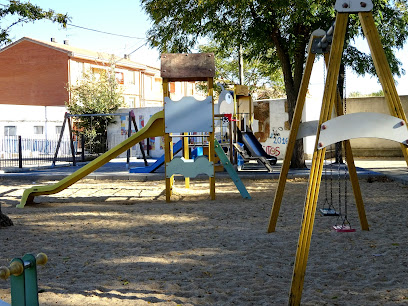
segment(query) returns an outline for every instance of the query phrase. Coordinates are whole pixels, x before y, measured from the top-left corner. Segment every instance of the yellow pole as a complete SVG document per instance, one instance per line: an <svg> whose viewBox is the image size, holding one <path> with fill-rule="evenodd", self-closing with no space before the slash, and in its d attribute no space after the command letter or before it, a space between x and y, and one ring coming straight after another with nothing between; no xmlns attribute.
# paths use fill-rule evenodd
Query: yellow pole
<svg viewBox="0 0 408 306"><path fill-rule="evenodd" d="M387 59L385 55L377 29L371 12L358 13L362 25L363 31L367 39L371 52L374 63L380 82L382 85L385 97L389 108L390 114L403 120L407 123L407 119L398 94L396 90L395 84ZM403 154L408 166L408 149L404 144L400 144Z"/></svg>
<svg viewBox="0 0 408 306"><path fill-rule="evenodd" d="M167 172L167 166L166 166L172 159L172 141L171 137L169 133L165 133L164 136L164 141L165 163L165 172ZM165 179L166 185L166 202L170 202L171 200L172 189L173 181L173 175L171 178L167 178L167 175ZM167 79L163 79L163 102L165 97L169 97L170 96L168 80ZM164 128L166 125L165 119L164 118Z"/></svg>
<svg viewBox="0 0 408 306"><path fill-rule="evenodd" d="M319 145L318 141L319 137L321 124L329 119L336 98L337 88L337 80L343 49L348 17L348 13L338 13L336 19L336 24L334 32L330 55L328 72L325 87L321 112L312 162L306 199L303 216L302 225L299 238L294 268L290 293L289 300L289 305L300 305L307 262L314 222L317 201L324 159L325 148L318 150Z"/></svg>
<svg viewBox="0 0 408 306"><path fill-rule="evenodd" d="M209 78L207 79L208 89L208 96L212 96L212 132L209 133L209 161L214 163L215 154L214 129L214 107L213 86L213 78ZM213 176L209 178L210 192L210 198L211 200L215 200L215 164L213 167Z"/></svg>
<svg viewBox="0 0 408 306"><path fill-rule="evenodd" d="M277 188L271 212L268 228L268 233L274 232L275 230L278 217L284 192L287 176L290 167L290 163L297 135L301 121L302 114L306 98L309 82L315 58L315 54L310 52L313 40L320 36L312 36L309 42L308 55L304 72L302 78L302 80L292 121L291 126L288 143L280 174Z"/></svg>
<svg viewBox="0 0 408 306"><path fill-rule="evenodd" d="M190 155L189 154L189 137L187 137L188 133L184 133L185 137L183 139L183 155L185 159L189 159ZM190 188L190 179L189 177L185 177L185 188Z"/></svg>

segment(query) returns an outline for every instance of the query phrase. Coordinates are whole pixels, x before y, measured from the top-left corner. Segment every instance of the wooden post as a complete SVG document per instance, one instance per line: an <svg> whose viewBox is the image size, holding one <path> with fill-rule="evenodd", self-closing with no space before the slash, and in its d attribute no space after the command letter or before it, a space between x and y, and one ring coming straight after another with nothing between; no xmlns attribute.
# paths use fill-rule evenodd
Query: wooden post
<svg viewBox="0 0 408 306"><path fill-rule="evenodd" d="M277 188L272 208L268 229L268 233L275 231L277 221L282 201L287 178L288 173L296 139L301 121L304 106L308 89L308 86L315 58L315 54L311 53L310 51L313 39L322 36L312 36L309 42L309 50L304 72L302 79L301 86L298 94L297 101L291 126L288 143L280 174Z"/></svg>
<svg viewBox="0 0 408 306"><path fill-rule="evenodd" d="M378 77L382 86L386 101L391 115L400 118L407 123L407 119L401 103L400 98L396 90L395 83L386 57L381 42L373 17L371 12L360 12L359 16L363 31L368 42ZM408 148L405 144L400 144L403 154L408 166Z"/></svg>
<svg viewBox="0 0 408 306"><path fill-rule="evenodd" d="M321 115L320 116L314 151L310 173L308 189L304 208L302 225L299 238L291 286L289 301L289 305L300 305L306 268L314 222L317 201L326 148L318 149L319 145L318 141L320 133L321 124L329 119L337 94L337 79L343 50L344 42L348 19L348 13L337 13L336 22L329 61L329 67L327 75L323 99Z"/></svg>
<svg viewBox="0 0 408 306"><path fill-rule="evenodd" d="M183 155L185 159L189 159L190 155L189 148L189 140L188 133L184 133L183 142ZM185 188L190 188L190 179L189 177L185 177Z"/></svg>
<svg viewBox="0 0 408 306"><path fill-rule="evenodd" d="M212 100L212 132L209 133L209 161L214 163L213 164L213 176L209 178L210 190L210 198L211 200L215 200L215 166L214 162L215 156L214 127L215 122L214 121L214 100ZM208 92L208 96L212 96L213 98L213 78L208 78L207 80Z"/></svg>
<svg viewBox="0 0 408 306"><path fill-rule="evenodd" d="M172 150L172 141L169 133L165 133L164 136L164 140L165 162L165 172L167 171L167 167L166 165L171 161L173 157ZM171 178L167 178L167 175L165 179L166 183L166 202L170 202L171 200L173 180L173 175ZM163 102L165 97L169 97L170 96L169 87L169 83L167 79L163 79ZM164 121L164 125L166 125L165 119Z"/></svg>

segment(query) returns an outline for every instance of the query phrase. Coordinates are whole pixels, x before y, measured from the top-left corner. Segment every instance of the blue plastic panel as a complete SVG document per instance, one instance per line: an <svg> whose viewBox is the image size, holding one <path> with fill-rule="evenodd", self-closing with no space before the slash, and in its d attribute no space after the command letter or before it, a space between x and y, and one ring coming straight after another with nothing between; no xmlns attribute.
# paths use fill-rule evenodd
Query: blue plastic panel
<svg viewBox="0 0 408 306"><path fill-rule="evenodd" d="M213 97L209 96L204 100L198 100L193 97L184 97L178 101L174 101L167 97L164 98L165 122L165 133L203 132L213 132L213 121L212 98Z"/></svg>

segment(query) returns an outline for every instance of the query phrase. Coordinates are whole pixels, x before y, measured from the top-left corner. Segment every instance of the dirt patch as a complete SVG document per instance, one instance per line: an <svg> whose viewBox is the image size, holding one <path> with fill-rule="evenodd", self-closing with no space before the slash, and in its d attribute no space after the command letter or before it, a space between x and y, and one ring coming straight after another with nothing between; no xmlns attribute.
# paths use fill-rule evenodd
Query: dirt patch
<svg viewBox="0 0 408 306"><path fill-rule="evenodd" d="M287 183L276 232L267 235L266 231L277 180L243 180L253 200L243 200L231 180L216 180L217 201L209 201L208 181L192 181L191 189L185 189L181 180L176 182L173 203L165 203L164 181L150 182L106 181L84 180L55 195L35 198L41 203L21 209L16 208L24 189L31 186L3 181L0 190L3 212L13 220L14 226L0 229L1 256L0 265L6 265L14 257L29 253L45 252L49 258L47 265L38 269L40 305L174 305L280 305L287 304L307 184L305 179L293 179ZM316 216L302 300L304 305L364 305L406 304L408 296L408 257L406 203L408 187L395 182L361 180L360 184L371 231L361 231L352 193L352 187L348 186L349 219L357 231L353 233L338 233L330 230L337 218ZM10 302L9 281L0 281L0 299ZM325 198L322 185L320 199Z"/></svg>

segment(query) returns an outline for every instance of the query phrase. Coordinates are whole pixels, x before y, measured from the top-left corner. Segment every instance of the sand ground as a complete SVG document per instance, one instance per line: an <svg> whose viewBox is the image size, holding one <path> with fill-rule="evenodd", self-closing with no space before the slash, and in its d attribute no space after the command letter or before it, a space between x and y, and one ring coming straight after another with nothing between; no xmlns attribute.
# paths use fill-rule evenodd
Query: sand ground
<svg viewBox="0 0 408 306"><path fill-rule="evenodd" d="M276 232L269 235L266 231L277 180L243 180L253 200L242 200L230 179L216 181L217 201L208 201L208 181L194 181L190 190L184 189L181 181L176 182L174 202L165 203L164 181L144 182L84 180L55 195L36 198L39 204L20 209L15 208L24 190L35 183L1 181L0 193L3 210L14 222L14 226L0 229L0 265L6 265L14 257L29 253L46 252L50 262L38 268L39 298L41 305L281 305L287 304L298 237L302 216L307 181L302 179L288 180ZM303 305L408 305L408 234L407 204L408 186L387 180L361 179L360 183L371 231L361 231L350 185L348 189L349 219L357 231L353 233L337 233L330 228L336 221L335 217L316 216L302 299ZM9 282L0 280L0 299L10 302ZM325 198L323 190L320 197Z"/></svg>

